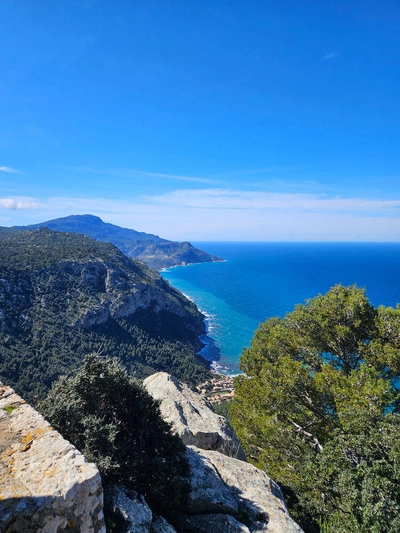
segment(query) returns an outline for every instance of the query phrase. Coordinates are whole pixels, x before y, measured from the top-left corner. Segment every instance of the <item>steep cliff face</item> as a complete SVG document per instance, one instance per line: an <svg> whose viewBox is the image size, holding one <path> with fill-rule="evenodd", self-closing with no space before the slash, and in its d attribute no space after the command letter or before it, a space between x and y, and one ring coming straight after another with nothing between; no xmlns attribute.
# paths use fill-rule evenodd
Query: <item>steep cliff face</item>
<svg viewBox="0 0 400 533"><path fill-rule="evenodd" d="M184 319L192 329L203 330L202 317L193 304L180 293L174 289L155 271L136 261L125 256L114 246L95 242L85 237L72 234L60 234L44 229L38 231L15 234L10 233L0 234L0 291L2 307L2 323L5 328L11 318L16 319L20 318L25 308L39 304L44 313L65 312L65 316L75 321L67 325L87 328L107 321L109 317L120 318L130 316L139 308L147 308L153 302L155 312L168 311ZM24 319L29 321L33 318L25 315Z"/></svg>
<svg viewBox="0 0 400 533"><path fill-rule="evenodd" d="M165 372L160 372L150 376L144 380L144 385L149 393L160 402L160 408L162 416L174 429L186 445L192 445L205 450L212 450L246 461L244 452L232 428L225 418L216 414L210 404L184 384L180 383L177 379Z"/></svg>
<svg viewBox="0 0 400 533"><path fill-rule="evenodd" d="M67 373L78 364L87 353L98 351L111 356L118 354L129 370L142 378L161 368L184 378L185 371L190 379L204 373L204 366L199 365L195 355L202 345L197 337L205 331L204 318L195 305L167 283L160 274L142 263L126 256L113 245L95 241L85 236L41 229L29 232L0 232L0 379L10 384L29 401L34 401L36 396L43 396L51 384L60 374Z"/></svg>
<svg viewBox="0 0 400 533"><path fill-rule="evenodd" d="M110 261L101 258L88 260L77 260L62 261L35 271L21 274L10 279L0 279L1 310L0 321L3 332L12 327L17 322L25 326L33 323L38 312L47 315L63 313L66 318L65 326L77 329L88 329L95 325L105 324L110 318L117 319L129 317L139 309L146 309L152 306L155 313L167 311L181 318L183 323L194 332L203 331L202 318L192 304L160 277L139 276L128 261L123 268Z"/></svg>
<svg viewBox="0 0 400 533"><path fill-rule="evenodd" d="M49 426L42 416L28 405L9 387L0 384L0 530L9 533L59 533L63 532L78 533L105 533L103 511L103 491L99 473L95 465L87 462L81 453Z"/></svg>

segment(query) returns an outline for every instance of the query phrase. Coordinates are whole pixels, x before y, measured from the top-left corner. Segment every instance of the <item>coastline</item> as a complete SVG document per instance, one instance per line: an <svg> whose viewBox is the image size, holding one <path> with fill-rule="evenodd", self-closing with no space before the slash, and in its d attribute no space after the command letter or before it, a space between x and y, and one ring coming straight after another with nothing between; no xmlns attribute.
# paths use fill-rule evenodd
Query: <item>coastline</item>
<svg viewBox="0 0 400 533"><path fill-rule="evenodd" d="M215 350L219 350L215 345L214 340L209 336L210 330L210 325L209 321L211 317L211 315L201 308L198 305L193 298L186 293L174 287L177 290L182 294L189 300L196 305L197 308L203 317L203 320L205 328L205 332L197 336L199 340L202 345L202 347L196 354L204 363L207 368L214 373L218 375L225 376L225 374L218 374L218 368L223 368L218 364L218 360L210 358L205 356L205 352L213 347ZM176 267L193 265L201 263L190 263L192 264L178 265L162 269L160 272L164 272ZM164 280L169 283L171 283L167 280ZM221 262L227 260L222 260Z"/></svg>
<svg viewBox="0 0 400 533"><path fill-rule="evenodd" d="M207 264L210 263L221 263L229 261L226 259L220 258L217 260L207 261L188 263L184 262L179 264L173 265L159 269L159 273L165 272L170 270L173 269L181 267L189 267L193 265Z"/></svg>
<svg viewBox="0 0 400 533"><path fill-rule="evenodd" d="M220 350L212 336L213 324L212 325L213 316L199 305L194 298L189 295L185 291L175 286L168 279L163 278L169 283L193 303L194 303L202 315L205 328L205 333L198 336L198 338L202 346L196 354L200 361L200 364L202 364L216 376L221 376L221 379L231 379L239 373L237 372L229 372L230 368L220 364L221 355ZM164 268L160 270L160 273L165 272L169 272L178 267L188 267L203 264L210 264L211 262L204 262L200 263L187 263ZM212 262L225 263L229 261L226 259L220 259L222 260Z"/></svg>
<svg viewBox="0 0 400 533"><path fill-rule="evenodd" d="M243 347L248 347L258 326L270 317L282 317L296 305L320 293L324 293L337 282L346 285L356 284L361 287L366 287L368 299L376 306L382 305L395 307L400 300L400 287L398 273L400 262L400 251L399 244L356 243L352 244L334 243L290 243L216 243L209 247L211 252L226 258L222 264L206 263L183 270L167 270L163 274L172 285L185 294L190 294L199 309L206 309L211 316L206 318L209 325L208 336L214 339L220 348L220 357L209 350L208 339L202 336L204 348L199 350L200 356L206 358L206 364L219 374L239 374L238 363ZM230 366L227 370L217 365Z"/></svg>

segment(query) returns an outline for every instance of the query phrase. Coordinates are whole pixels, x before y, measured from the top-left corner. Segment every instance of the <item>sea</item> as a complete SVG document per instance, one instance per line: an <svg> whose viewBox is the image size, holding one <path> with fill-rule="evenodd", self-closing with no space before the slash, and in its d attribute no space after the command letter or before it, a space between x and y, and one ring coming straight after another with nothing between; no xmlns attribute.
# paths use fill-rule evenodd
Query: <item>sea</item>
<svg viewBox="0 0 400 533"><path fill-rule="evenodd" d="M366 294L373 305L396 306L400 301L400 243L287 243L197 242L192 245L223 258L223 262L195 264L167 269L162 272L163 277L194 302L206 317L207 334L200 337L206 347L199 353L209 361L218 373L232 375L240 374L239 359L244 347L248 347L255 331L260 323L273 316L281 317L293 310L294 306L327 291L335 284L355 285L366 289Z"/></svg>

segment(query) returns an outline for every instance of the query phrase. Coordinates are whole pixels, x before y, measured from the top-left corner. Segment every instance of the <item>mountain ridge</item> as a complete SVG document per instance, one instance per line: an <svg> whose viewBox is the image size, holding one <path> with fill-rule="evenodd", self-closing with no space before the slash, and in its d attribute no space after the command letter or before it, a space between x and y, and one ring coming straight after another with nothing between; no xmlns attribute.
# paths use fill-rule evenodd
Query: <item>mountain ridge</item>
<svg viewBox="0 0 400 533"><path fill-rule="evenodd" d="M83 215L73 215L26 226L14 226L8 229L12 231L20 231L33 230L45 227L54 231L69 232L84 234L99 241L112 243L128 256L136 258L144 262L151 267L160 270L166 268L192 263L213 262L219 262L223 260L195 247L189 242L176 242L167 240L155 235L146 233L104 222L100 217L89 214Z"/></svg>

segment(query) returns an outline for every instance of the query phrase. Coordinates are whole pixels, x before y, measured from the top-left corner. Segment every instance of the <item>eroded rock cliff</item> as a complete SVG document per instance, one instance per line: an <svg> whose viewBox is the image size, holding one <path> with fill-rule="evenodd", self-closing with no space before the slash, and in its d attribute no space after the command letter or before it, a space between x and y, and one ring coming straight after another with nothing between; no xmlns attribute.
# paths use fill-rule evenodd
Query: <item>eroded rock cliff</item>
<svg viewBox="0 0 400 533"><path fill-rule="evenodd" d="M166 373L162 372L148 377L144 382L149 393L160 401L161 415L169 422L187 445L187 454L191 468L190 491L188 502L176 513L174 525L179 533L284 533L301 533L302 529L293 521L288 511L280 488L265 473L245 461L245 457L234 431L224 417L215 414L210 406L198 395Z"/></svg>
<svg viewBox="0 0 400 533"><path fill-rule="evenodd" d="M162 278L160 274L139 261L126 256L112 244L95 241L83 235L53 232L45 228L37 231L0 233L0 350L2 357L0 369L0 380L11 386L28 401L43 398L56 378L78 367L85 355L92 352L100 352L106 356L120 358L128 370L141 379L157 370L168 370L181 379L201 380L206 372L204 362L195 355L203 347L198 337L205 332L204 317L194 304Z"/></svg>

